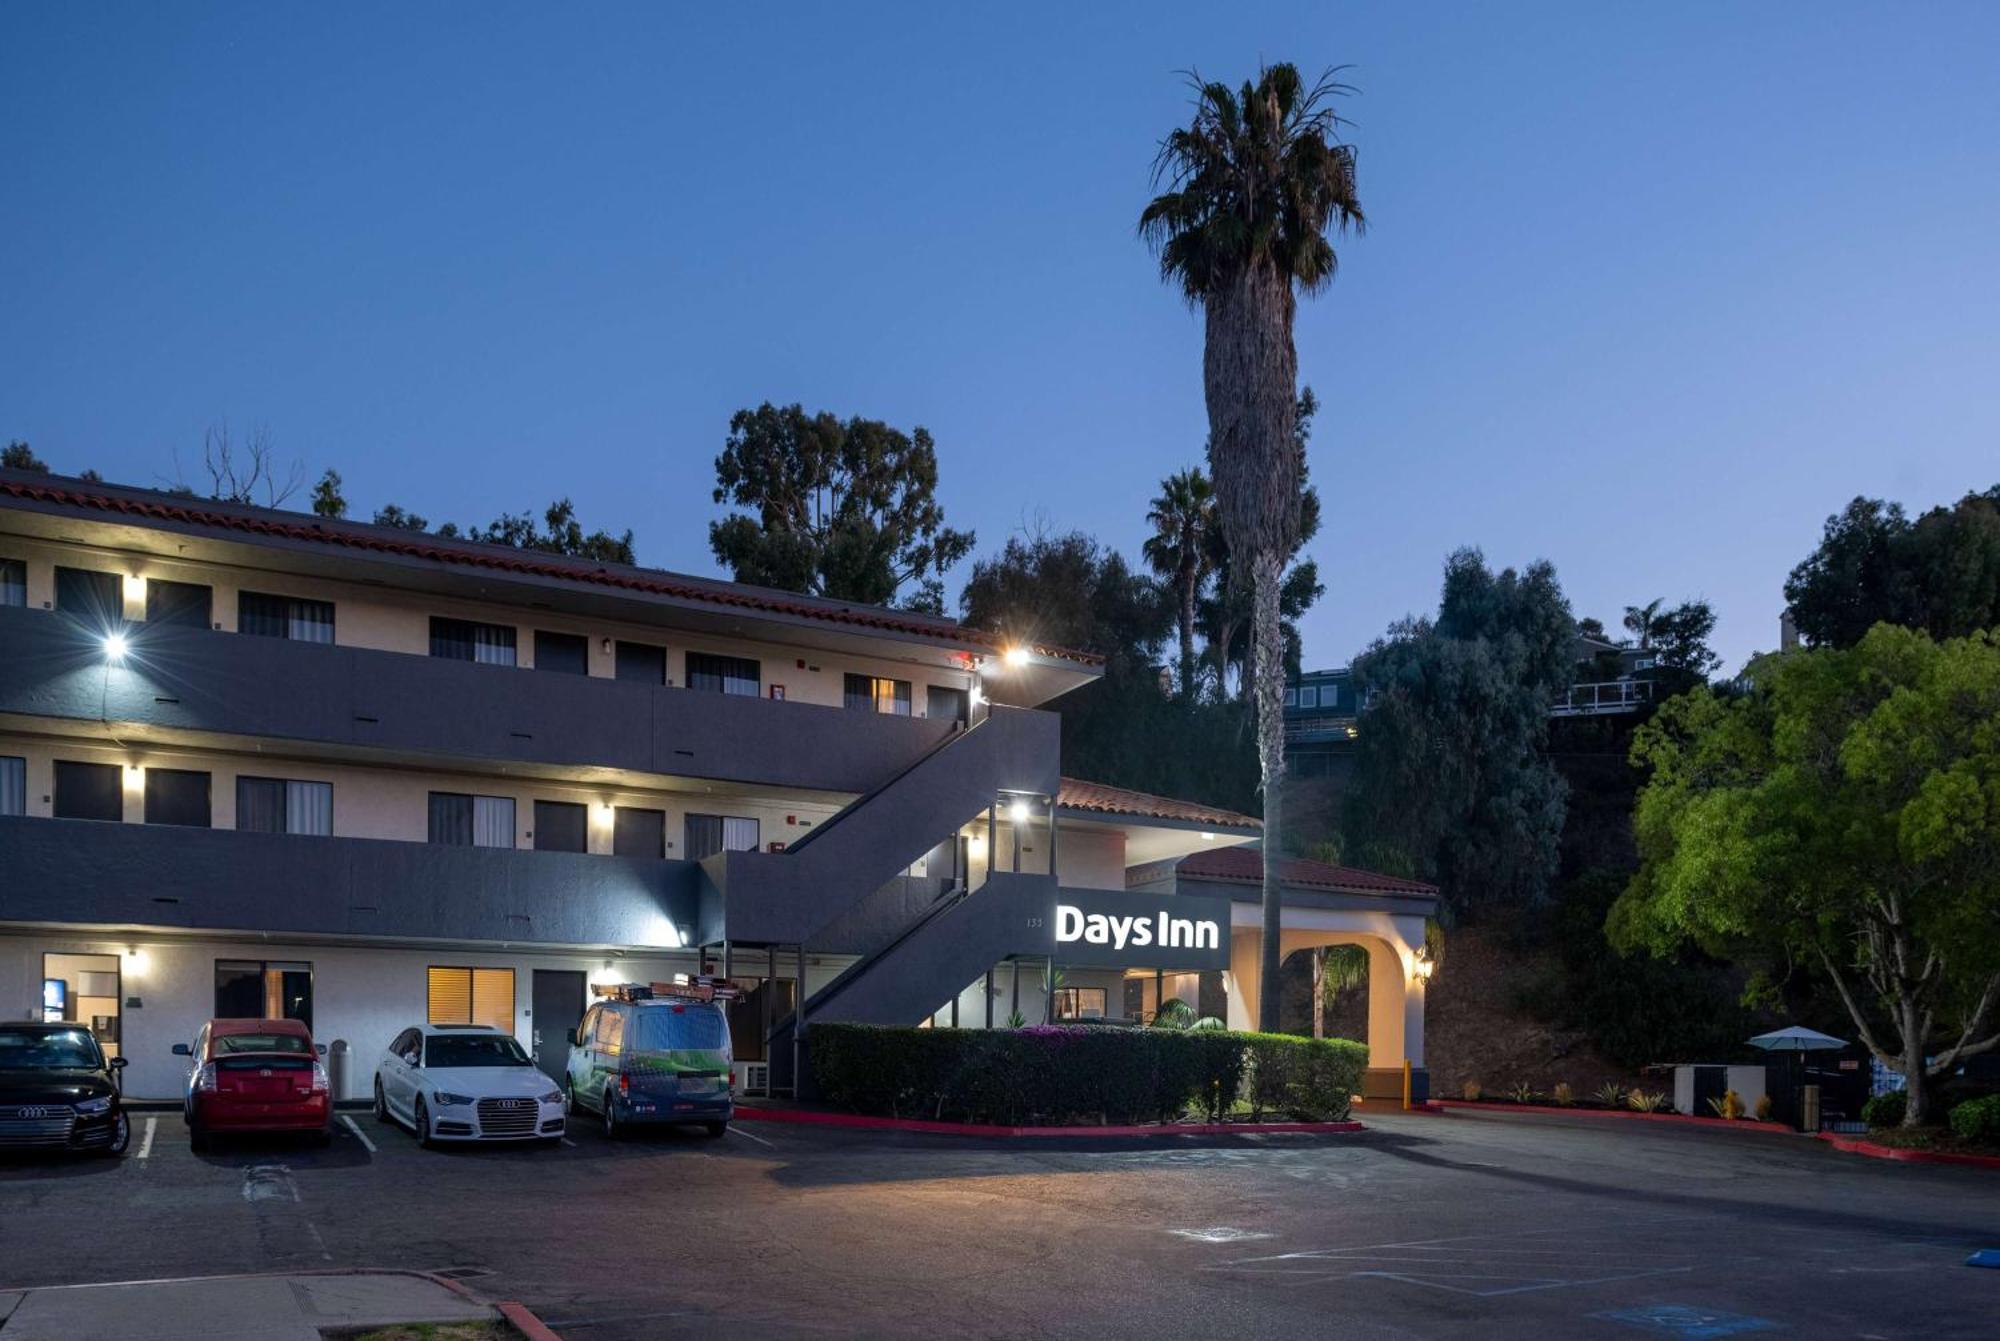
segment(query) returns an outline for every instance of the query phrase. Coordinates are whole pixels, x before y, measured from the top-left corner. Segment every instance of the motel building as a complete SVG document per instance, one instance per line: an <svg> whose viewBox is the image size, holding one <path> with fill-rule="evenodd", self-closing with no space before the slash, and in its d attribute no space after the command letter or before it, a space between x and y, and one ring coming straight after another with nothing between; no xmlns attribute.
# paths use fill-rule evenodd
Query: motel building
<svg viewBox="0 0 2000 1341"><path fill-rule="evenodd" d="M1098 658L1057 647L1015 646L943 618L64 477L0 471L0 1010L12 1018L86 1021L123 1071L128 1097L177 1100L187 1065L171 1053L212 1016L296 1016L333 1048L341 1099L366 1099L376 1059L394 1033L417 1022L473 1022L511 1031L553 1076L563 1072L567 1033L603 985L712 971L741 985L730 1013L740 1093L792 1091L799 1035L819 1020L977 1028L1051 1020L1147 1021L1169 997L1251 1028L1257 993L1261 866L1254 818L1060 776L1058 700L1101 674ZM1423 933L1432 887L1295 860L1284 865L1283 950L1358 943L1369 951L1369 1092L1396 1095L1406 1059L1423 1084Z"/></svg>

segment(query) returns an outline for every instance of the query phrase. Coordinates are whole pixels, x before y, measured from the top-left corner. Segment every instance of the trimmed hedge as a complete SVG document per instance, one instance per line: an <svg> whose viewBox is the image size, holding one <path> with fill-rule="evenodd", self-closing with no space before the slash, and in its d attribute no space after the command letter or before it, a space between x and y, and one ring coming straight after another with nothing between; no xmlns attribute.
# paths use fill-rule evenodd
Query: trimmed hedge
<svg viewBox="0 0 2000 1341"><path fill-rule="evenodd" d="M830 1105L862 1113L1018 1126L1173 1121L1191 1112L1213 1121L1226 1116L1241 1098L1257 1118L1269 1112L1309 1120L1344 1119L1366 1063L1366 1048L1355 1042L1209 1030L1144 1029L1097 1025L1048 1025L1015 1030L929 1029L830 1023L811 1024L805 1037L811 1086Z"/></svg>
<svg viewBox="0 0 2000 1341"><path fill-rule="evenodd" d="M1907 1111L1907 1094L1902 1091L1891 1091L1869 1097L1863 1104L1861 1111L1861 1119L1870 1129L1885 1129L1901 1126Z"/></svg>
<svg viewBox="0 0 2000 1341"><path fill-rule="evenodd" d="M2000 1093L1960 1103L1950 1111L1948 1122L1953 1135L1968 1143L2000 1146Z"/></svg>

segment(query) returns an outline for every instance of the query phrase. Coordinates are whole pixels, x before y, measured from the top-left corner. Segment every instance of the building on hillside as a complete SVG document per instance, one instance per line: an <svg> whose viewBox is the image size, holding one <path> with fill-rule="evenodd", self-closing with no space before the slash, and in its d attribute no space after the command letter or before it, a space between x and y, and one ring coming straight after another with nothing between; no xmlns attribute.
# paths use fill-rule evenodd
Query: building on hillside
<svg viewBox="0 0 2000 1341"><path fill-rule="evenodd" d="M1203 863L1255 861L1256 820L1211 808L1060 777L1057 698L1102 673L1098 658L1050 646L1012 646L943 618L91 481L0 470L0 1013L90 1022L137 1099L178 1096L184 1067L170 1052L211 1016L293 1016L352 1052L341 1099L365 1098L374 1059L396 1031L417 1023L476 1022L513 1032L552 1076L561 1074L567 1031L608 984L713 971L743 987L730 1018L742 1090L794 1086L798 1039L817 1019L975 1027L1051 1018L1144 1020L1176 994L1250 1023L1257 928L1257 886ZM1392 1093L1406 1057L1422 1073L1422 887L1336 889L1301 869L1284 907L1287 947L1355 940L1372 948L1375 992L1407 1020L1371 1054L1370 1088Z"/></svg>

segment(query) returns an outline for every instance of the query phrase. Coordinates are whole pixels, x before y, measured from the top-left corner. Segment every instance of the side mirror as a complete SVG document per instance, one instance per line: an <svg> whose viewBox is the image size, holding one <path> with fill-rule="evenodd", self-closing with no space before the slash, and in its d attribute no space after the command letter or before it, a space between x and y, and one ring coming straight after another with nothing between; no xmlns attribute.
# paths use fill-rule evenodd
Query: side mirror
<svg viewBox="0 0 2000 1341"><path fill-rule="evenodd" d="M420 1065L420 1054L417 1050L412 1050L402 1054L402 1059L408 1066L417 1067Z"/></svg>
<svg viewBox="0 0 2000 1341"><path fill-rule="evenodd" d="M190 1045L186 1043L177 1043L172 1046L172 1054L177 1056L192 1057L192 1050Z"/></svg>
<svg viewBox="0 0 2000 1341"><path fill-rule="evenodd" d="M566 1032L567 1043L573 1047L579 1045L578 1031L574 1028L569 1028Z"/></svg>
<svg viewBox="0 0 2000 1341"><path fill-rule="evenodd" d="M128 1063L128 1059L122 1056L110 1058L107 1064L111 1070L120 1070L126 1067Z"/></svg>

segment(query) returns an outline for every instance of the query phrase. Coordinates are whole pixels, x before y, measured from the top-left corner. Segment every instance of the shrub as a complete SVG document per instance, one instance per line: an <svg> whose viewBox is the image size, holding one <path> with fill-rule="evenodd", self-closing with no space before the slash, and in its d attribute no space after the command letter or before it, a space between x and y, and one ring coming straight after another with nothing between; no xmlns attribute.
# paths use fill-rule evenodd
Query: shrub
<svg viewBox="0 0 2000 1341"><path fill-rule="evenodd" d="M1951 1110L1948 1121L1951 1131L1959 1139L1970 1143L2000 1145L2000 1093L1963 1102Z"/></svg>
<svg viewBox="0 0 2000 1341"><path fill-rule="evenodd" d="M858 1112L1016 1125L1175 1120L1191 1109L1213 1120L1224 1116L1241 1096L1249 1099L1255 1117L1269 1111L1316 1121L1344 1118L1366 1062L1366 1048L1359 1043L1201 1029L1133 1029L1099 1025L1050 1025L1010 1031L927 1029L824 1023L811 1026L806 1034L810 1078L823 1102Z"/></svg>
<svg viewBox="0 0 2000 1341"><path fill-rule="evenodd" d="M1870 1129L1892 1128L1901 1125L1907 1112L1907 1094L1901 1091L1894 1091L1872 1096L1864 1102L1861 1112L1862 1119Z"/></svg>
<svg viewBox="0 0 2000 1341"><path fill-rule="evenodd" d="M1606 1082L1593 1093L1597 1102L1609 1108L1625 1107L1627 1093L1624 1087L1615 1082Z"/></svg>
<svg viewBox="0 0 2000 1341"><path fill-rule="evenodd" d="M1483 1094L1483 1088L1477 1080L1468 1080L1463 1083L1462 1090L1462 1098L1469 1102L1476 1102L1480 1100Z"/></svg>
<svg viewBox="0 0 2000 1341"><path fill-rule="evenodd" d="M1774 1109L1772 1097L1768 1094L1764 1094L1759 1096L1754 1108L1754 1115L1756 1122L1771 1122Z"/></svg>
<svg viewBox="0 0 2000 1341"><path fill-rule="evenodd" d="M1566 1082L1560 1082L1554 1087L1551 1098L1555 1105L1565 1107L1571 1106L1576 1102L1573 1088Z"/></svg>
<svg viewBox="0 0 2000 1341"><path fill-rule="evenodd" d="M1712 1110L1717 1117L1732 1121L1741 1118L1744 1108L1741 1098L1734 1090L1726 1090L1723 1096L1708 1101Z"/></svg>
<svg viewBox="0 0 2000 1341"><path fill-rule="evenodd" d="M1627 1096L1627 1104L1633 1111L1645 1113L1658 1112L1666 1106L1669 1097L1663 1092L1649 1092L1635 1088Z"/></svg>
<svg viewBox="0 0 2000 1341"><path fill-rule="evenodd" d="M1517 1104L1533 1104L1538 1096L1529 1083L1525 1082L1518 1082L1508 1093L1510 1099Z"/></svg>

